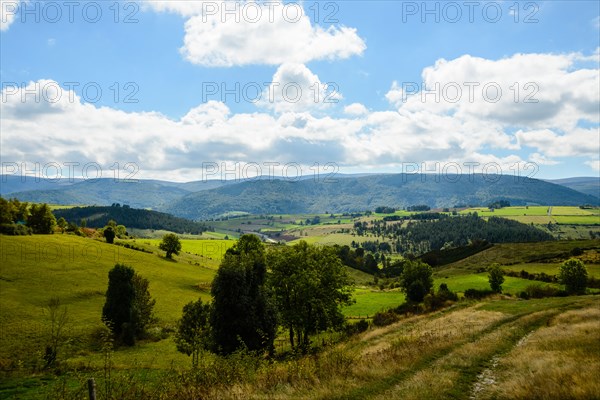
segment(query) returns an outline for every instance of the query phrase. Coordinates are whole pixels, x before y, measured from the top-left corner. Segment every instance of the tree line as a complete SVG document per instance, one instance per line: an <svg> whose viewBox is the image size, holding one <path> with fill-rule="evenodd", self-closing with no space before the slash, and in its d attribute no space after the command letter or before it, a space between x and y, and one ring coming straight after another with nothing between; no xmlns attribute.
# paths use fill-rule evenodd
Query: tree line
<svg viewBox="0 0 600 400"><path fill-rule="evenodd" d="M27 202L21 202L15 198L7 200L0 196L0 233L11 235L48 234L53 233L54 228L58 223L48 204L30 204ZM60 221L59 225L66 226L64 219Z"/></svg>
<svg viewBox="0 0 600 400"><path fill-rule="evenodd" d="M401 254L411 254L418 255L437 250L466 246L475 241L486 241L490 243L533 242L555 240L550 234L533 226L521 223L517 221L499 217L491 217L486 220L473 213L463 216L450 216L439 213L424 213L408 217L409 223L401 224L393 221L375 220L370 223L364 222L355 223L355 231L360 237L368 234L388 240L394 252Z"/></svg>
<svg viewBox="0 0 600 400"><path fill-rule="evenodd" d="M63 217L68 221L79 221L83 219L87 219L87 226L97 228L106 226L110 220L120 221L119 223L131 228L165 230L180 233L199 234L210 229L206 224L192 221L187 219L176 217L170 214L149 210L132 208L127 205L123 205L116 203L110 206L101 206L75 207L67 209L56 210L55 214L59 217Z"/></svg>

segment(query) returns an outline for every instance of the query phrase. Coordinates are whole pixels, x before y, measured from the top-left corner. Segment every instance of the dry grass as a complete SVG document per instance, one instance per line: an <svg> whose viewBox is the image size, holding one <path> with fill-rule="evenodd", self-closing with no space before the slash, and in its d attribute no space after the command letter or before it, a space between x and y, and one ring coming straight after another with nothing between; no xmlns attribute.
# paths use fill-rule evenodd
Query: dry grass
<svg viewBox="0 0 600 400"><path fill-rule="evenodd" d="M584 309L565 312L552 320L550 326L544 327L533 333L499 363L497 384L482 394L481 399L600 399L600 327L600 311L596 305Z"/></svg>

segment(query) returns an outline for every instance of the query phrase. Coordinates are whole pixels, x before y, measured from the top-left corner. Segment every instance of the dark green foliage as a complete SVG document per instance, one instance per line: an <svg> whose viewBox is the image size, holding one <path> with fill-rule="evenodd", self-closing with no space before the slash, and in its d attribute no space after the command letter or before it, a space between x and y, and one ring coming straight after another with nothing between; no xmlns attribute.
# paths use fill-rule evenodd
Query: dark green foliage
<svg viewBox="0 0 600 400"><path fill-rule="evenodd" d="M14 198L7 200L1 197L0 198L0 224L10 224L25 223L29 215L29 203L25 202L20 202L18 199Z"/></svg>
<svg viewBox="0 0 600 400"><path fill-rule="evenodd" d="M405 209L408 211L429 211L431 208L427 205L411 205L413 206L409 206Z"/></svg>
<svg viewBox="0 0 600 400"><path fill-rule="evenodd" d="M554 297L566 295L567 293L549 285L542 285L538 283L533 284L529 285L519 295L519 297L524 299Z"/></svg>
<svg viewBox="0 0 600 400"><path fill-rule="evenodd" d="M117 263L114 268L109 271L109 279L105 302L102 313L102 319L116 337L124 344L130 346L134 345L137 338L143 337L147 327L155 321L153 310L156 301L150 297L148 280L135 273L132 267Z"/></svg>
<svg viewBox="0 0 600 400"><path fill-rule="evenodd" d="M510 202L506 200L500 200L496 201L487 205L488 208L493 209L499 209L505 207L510 207Z"/></svg>
<svg viewBox="0 0 600 400"><path fill-rule="evenodd" d="M374 314L373 319L372 321L373 325L380 327L382 326L386 326L396 322L399 320L399 315L392 311L382 311Z"/></svg>
<svg viewBox="0 0 600 400"><path fill-rule="evenodd" d="M390 214L395 212L396 210L395 208L391 207L384 206L380 206L375 208L375 212L378 213L386 213Z"/></svg>
<svg viewBox="0 0 600 400"><path fill-rule="evenodd" d="M370 325L369 321L365 319L361 319L355 323L346 323L345 327L345 331L347 335L355 335L364 332L369 329Z"/></svg>
<svg viewBox="0 0 600 400"><path fill-rule="evenodd" d="M490 286L491 290L497 293L502 293L502 285L505 281L504 277L504 273L499 264L495 263L488 268L488 279Z"/></svg>
<svg viewBox="0 0 600 400"><path fill-rule="evenodd" d="M137 273L135 273L132 280L135 295L133 303L134 329L136 337L142 337L150 325L156 321L154 314L154 307L157 301L151 297L149 290L149 281Z"/></svg>
<svg viewBox="0 0 600 400"><path fill-rule="evenodd" d="M575 258L571 258L560 265L558 278L561 283L565 285L566 291L571 294L584 294L588 280L588 273L586 268L582 261Z"/></svg>
<svg viewBox="0 0 600 400"><path fill-rule="evenodd" d="M115 220L127 227L141 229L151 229L164 230L181 233L199 234L209 229L205 224L191 221L186 219L175 217L172 215L155 211L131 208L127 206L122 206L116 207L117 206L103 207L96 206L88 207L78 207L56 210L55 213L57 217L63 217L69 221L75 221L86 218L88 226L98 228L107 225L109 220Z"/></svg>
<svg viewBox="0 0 600 400"><path fill-rule="evenodd" d="M415 261L410 261L405 263L400 282L401 287L410 301L418 303L423 301L424 297L430 292L433 286L432 270L430 266L417 260Z"/></svg>
<svg viewBox="0 0 600 400"><path fill-rule="evenodd" d="M103 308L102 316L103 321L106 321L116 337L121 337L125 329L128 336L123 339L130 339L132 328L128 325L134 320L134 308L135 290L133 280L135 272L132 268L122 264L116 264L114 268L109 271L108 278L109 276L108 287L106 294L106 301Z"/></svg>
<svg viewBox="0 0 600 400"><path fill-rule="evenodd" d="M329 329L342 329L344 322L344 317L341 311L341 306L352 303L350 282L335 249L328 247L318 247L302 241L291 247L284 246L269 253L269 265L271 272L269 281L276 300L277 307L281 316L282 325L288 329L291 347L305 350L310 343L310 335Z"/></svg>
<svg viewBox="0 0 600 400"><path fill-rule="evenodd" d="M0 234L13 235L30 235L33 233L31 229L31 228L21 224L7 223L3 224L0 224Z"/></svg>
<svg viewBox="0 0 600 400"><path fill-rule="evenodd" d="M57 221L57 226L61 229L62 233L64 233L68 225L66 220L62 217L60 217Z"/></svg>
<svg viewBox="0 0 600 400"><path fill-rule="evenodd" d="M486 297L490 296L497 293L489 289L482 289L484 290L475 289L471 288L464 291L464 297L468 299L482 299Z"/></svg>
<svg viewBox="0 0 600 400"><path fill-rule="evenodd" d="M450 290L445 283L441 283L439 288L436 293L431 293L425 296L424 301L426 308L432 311L439 309L445 306L450 302L458 301L458 295Z"/></svg>
<svg viewBox="0 0 600 400"><path fill-rule="evenodd" d="M243 235L233 247L227 250L211 286L211 291L213 298L213 311L211 315L211 325L213 329L215 350L223 354L230 354L243 346L251 351L264 350L272 351L277 326L276 315L265 287L266 271L265 251L262 243L256 235Z"/></svg>
<svg viewBox="0 0 600 400"><path fill-rule="evenodd" d="M183 307L182 318L178 321L177 331L175 335L175 341L178 351L192 357L192 366L197 368L200 352L211 348L211 333L210 320L211 306L207 303L203 303L200 298L195 302L190 302Z"/></svg>
<svg viewBox="0 0 600 400"><path fill-rule="evenodd" d="M466 246L457 247L443 250L434 250L424 254L419 257L422 261L432 266L433 267L445 265L449 264L468 257L489 248L493 246L493 245L485 240L474 240Z"/></svg>
<svg viewBox="0 0 600 400"><path fill-rule="evenodd" d="M105 238L107 243L111 244L114 243L114 239L116 235L115 231L114 230L111 226L107 226L103 231L103 235Z"/></svg>
<svg viewBox="0 0 600 400"><path fill-rule="evenodd" d="M171 233L164 235L162 240L158 248L166 252L166 258L171 259L173 254L178 255L181 250L182 246L180 241L177 235Z"/></svg>
<svg viewBox="0 0 600 400"><path fill-rule="evenodd" d="M53 233L53 229L56 224L56 220L50 209L50 207L46 204L32 204L29 210L30 215L28 217L26 222L27 226L31 228L34 234L48 234Z"/></svg>

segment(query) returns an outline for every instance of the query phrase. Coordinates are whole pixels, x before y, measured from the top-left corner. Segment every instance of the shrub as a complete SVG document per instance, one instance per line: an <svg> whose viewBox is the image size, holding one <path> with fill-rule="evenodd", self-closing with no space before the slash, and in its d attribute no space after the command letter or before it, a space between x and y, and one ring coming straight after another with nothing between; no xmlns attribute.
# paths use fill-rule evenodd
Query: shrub
<svg viewBox="0 0 600 400"><path fill-rule="evenodd" d="M445 283L441 283L437 293L433 294L429 294L425 297L424 302L427 309L432 310L436 310L443 307L448 305L450 303L458 300L457 294L453 292L449 289Z"/></svg>
<svg viewBox="0 0 600 400"><path fill-rule="evenodd" d="M563 263L560 267L558 276L560 283L564 284L567 292L571 294L584 294L588 280L588 273L586 268L582 261L578 259L572 258Z"/></svg>
<svg viewBox="0 0 600 400"><path fill-rule="evenodd" d="M477 289L473 289L471 288L464 291L464 297L468 299L482 299L491 295L497 293L489 289L482 289L484 290Z"/></svg>
<svg viewBox="0 0 600 400"><path fill-rule="evenodd" d="M355 323L347 323L345 326L345 331L348 336L353 335L361 333L367 331L370 326L370 325L369 321L365 319L362 319Z"/></svg>
<svg viewBox="0 0 600 400"><path fill-rule="evenodd" d="M522 291L518 296L524 299L537 298L552 297L556 296L559 291L560 290L556 288L548 285L543 285L536 283L527 286L524 291Z"/></svg>
<svg viewBox="0 0 600 400"><path fill-rule="evenodd" d="M378 326L386 326L396 322L399 320L399 316L395 313L392 311L383 311L381 312L377 312L373 317L373 325Z"/></svg>
<svg viewBox="0 0 600 400"><path fill-rule="evenodd" d="M488 278L491 290L497 293L502 293L502 285L504 282L504 274L499 264L495 263L488 268L489 275L488 273Z"/></svg>
<svg viewBox="0 0 600 400"><path fill-rule="evenodd" d="M30 235L33 233L31 228L21 224L7 223L3 223L5 224L0 224L0 234L13 235Z"/></svg>

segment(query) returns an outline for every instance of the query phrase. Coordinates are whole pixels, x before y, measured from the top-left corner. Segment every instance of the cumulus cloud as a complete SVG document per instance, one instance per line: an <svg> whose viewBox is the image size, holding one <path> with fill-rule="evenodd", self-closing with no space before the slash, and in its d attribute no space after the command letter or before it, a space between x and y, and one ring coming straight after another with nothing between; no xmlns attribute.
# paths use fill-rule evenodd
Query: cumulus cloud
<svg viewBox="0 0 600 400"><path fill-rule="evenodd" d="M7 0L0 0L0 31L4 31L8 30L10 26L14 21L18 11L19 4L24 4L28 2L27 0L22 2L11 1Z"/></svg>
<svg viewBox="0 0 600 400"><path fill-rule="evenodd" d="M265 90L257 103L258 106L278 112L299 112L326 109L338 103L342 98L335 83L325 83L320 80L318 76L308 69L304 64L284 63L276 71L269 86Z"/></svg>
<svg viewBox="0 0 600 400"><path fill-rule="evenodd" d="M406 101L402 101L402 84L392 84L388 99L396 106L388 110L370 110L360 103L345 105L341 114L327 112L311 103L287 103L280 98L276 102L259 105L255 112L235 113L222 102L212 101L194 107L178 120L155 112L127 112L86 103L74 93L50 80L31 81L26 89L5 87L2 94L1 120L3 160L14 161L136 162L146 177L159 177L166 172L185 180L197 179L203 162L296 162L308 168L315 163L335 162L342 167L367 169L372 167L401 170L403 163L459 163L478 163L476 170L487 163L497 163L506 172L514 170L514 164L534 163L547 166L564 163L567 157L581 160L590 168L598 168L598 145L600 138L597 85L598 71L578 65L579 55L538 55L542 58L518 55L499 61L462 57L456 60L441 61L422 72L428 85L456 80L494 79L499 83L507 83L522 76L529 80L531 68L536 70L535 77L540 84L538 99L548 110L531 109L531 115L514 107L512 102L495 102L494 107L478 102L422 102L419 94L406 94ZM280 82L301 82L303 90L321 79L302 64L286 63L277 70L273 80Z"/></svg>
<svg viewBox="0 0 600 400"><path fill-rule="evenodd" d="M168 1L148 1L146 6L160 12L175 12L186 18L184 44L180 51L189 62L199 65L210 67L226 67L256 64L277 65L287 62L304 63L315 60L324 60L343 59L356 55L361 55L366 48L365 42L358 34L355 28L332 25L326 28L312 23L306 14L301 3L238 1L206 1L192 2Z"/></svg>
<svg viewBox="0 0 600 400"><path fill-rule="evenodd" d="M344 112L348 115L355 116L360 116L368 114L368 110L363 104L359 103L352 103L344 108Z"/></svg>
<svg viewBox="0 0 600 400"><path fill-rule="evenodd" d="M437 113L449 113L458 118L469 119L483 119L513 126L525 125L542 129L554 127L564 130L572 129L582 120L597 123L600 94L600 75L597 68L576 68L578 62L586 59L580 53L558 55L552 54L518 54L499 60L491 60L465 55L453 60L439 59L434 65L423 69L422 82L404 82L400 85L395 82L385 97L396 107L415 112L425 110Z"/></svg>

